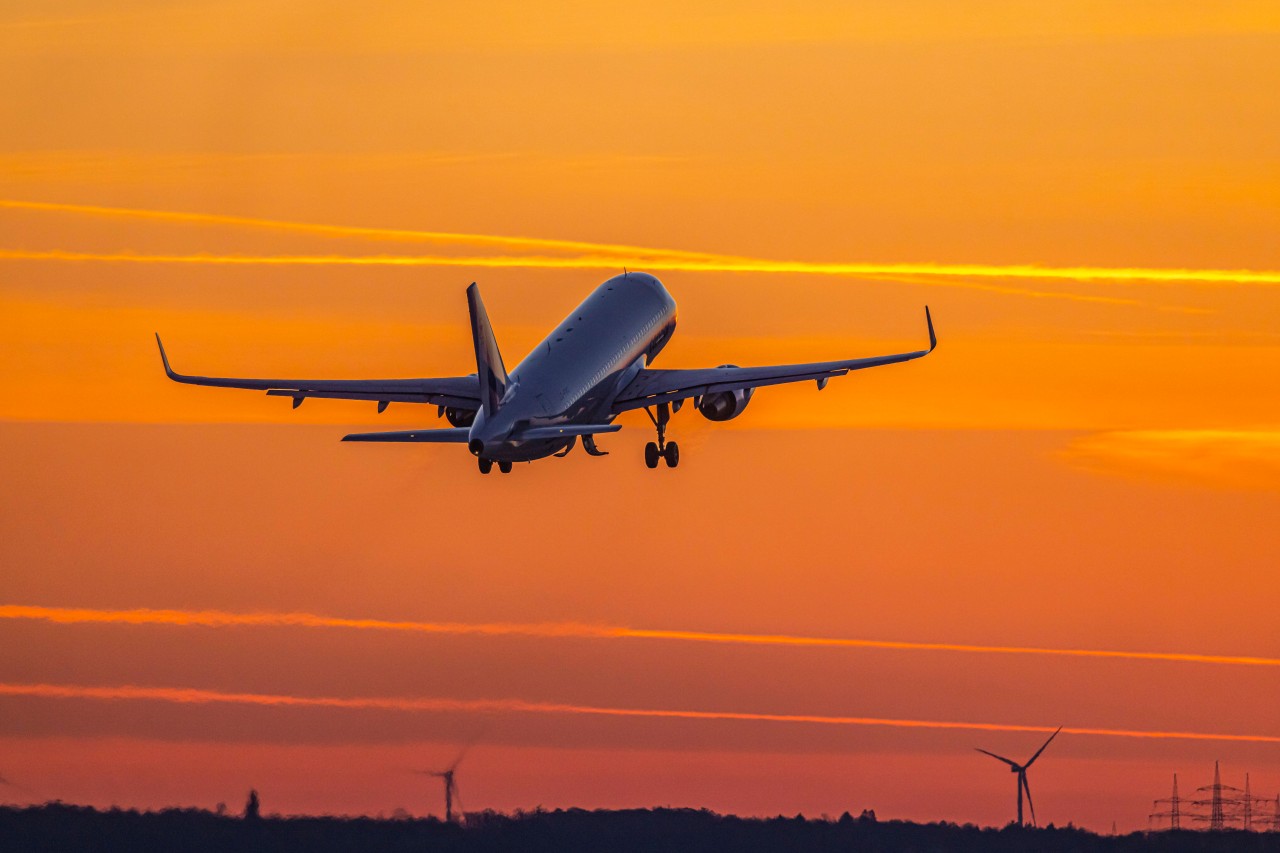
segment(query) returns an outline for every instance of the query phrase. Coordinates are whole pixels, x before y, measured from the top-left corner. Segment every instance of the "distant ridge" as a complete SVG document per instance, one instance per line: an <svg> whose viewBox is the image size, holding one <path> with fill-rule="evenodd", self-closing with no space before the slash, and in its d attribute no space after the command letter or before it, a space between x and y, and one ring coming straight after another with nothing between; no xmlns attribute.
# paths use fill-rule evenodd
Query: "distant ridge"
<svg viewBox="0 0 1280 853"><path fill-rule="evenodd" d="M490 812L468 814L462 826L432 818L264 817L256 822L196 809L173 809L154 812L107 810L53 803L34 807L0 807L0 850L97 851L182 850L190 853L304 851L315 853L373 851L388 853L526 851L541 853L685 851L691 853L755 853L759 851L804 851L814 853L861 851L966 851L1067 853L1071 851L1194 851L1198 853L1280 851L1280 833L1208 832L1165 832L1105 837L1077 828L981 828L971 825L921 824L842 815L839 819L741 818L692 809L531 811L509 815Z"/></svg>

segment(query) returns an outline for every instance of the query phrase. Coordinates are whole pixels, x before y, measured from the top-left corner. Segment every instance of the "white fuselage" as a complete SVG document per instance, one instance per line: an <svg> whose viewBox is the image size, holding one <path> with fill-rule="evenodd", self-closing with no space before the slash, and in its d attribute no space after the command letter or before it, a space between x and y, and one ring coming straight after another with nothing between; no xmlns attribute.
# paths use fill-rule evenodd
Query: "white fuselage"
<svg viewBox="0 0 1280 853"><path fill-rule="evenodd" d="M511 371L506 393L492 418L480 410L470 428L469 442L483 448L484 457L496 460L526 461L549 456L571 445L573 439L514 441L509 438L513 431L530 427L588 423L609 423L615 416L610 408L619 390L658 355L675 330L676 303L658 279L645 273L628 273L611 278L599 286Z"/></svg>

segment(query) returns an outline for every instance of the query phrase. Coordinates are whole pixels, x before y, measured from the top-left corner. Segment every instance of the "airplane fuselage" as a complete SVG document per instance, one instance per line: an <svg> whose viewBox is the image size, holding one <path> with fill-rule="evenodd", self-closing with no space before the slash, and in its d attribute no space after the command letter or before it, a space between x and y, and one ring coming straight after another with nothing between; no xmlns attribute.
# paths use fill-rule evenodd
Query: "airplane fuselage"
<svg viewBox="0 0 1280 853"><path fill-rule="evenodd" d="M509 437L525 428L578 423L610 423L615 416L610 409L616 395L637 373L654 360L673 335L676 322L676 302L657 278L649 274L636 272L616 276L601 284L514 368L500 406L491 418L479 410L469 430L468 445L473 454L497 461L530 461L555 454L572 445L574 438L520 441Z"/></svg>

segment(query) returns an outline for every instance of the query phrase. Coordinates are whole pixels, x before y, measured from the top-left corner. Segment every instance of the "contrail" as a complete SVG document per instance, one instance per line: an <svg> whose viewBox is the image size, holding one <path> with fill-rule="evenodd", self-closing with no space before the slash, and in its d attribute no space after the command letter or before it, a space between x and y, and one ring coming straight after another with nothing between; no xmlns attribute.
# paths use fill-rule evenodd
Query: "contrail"
<svg viewBox="0 0 1280 853"><path fill-rule="evenodd" d="M311 266L396 266L435 267L581 269L617 271L628 263L641 265L648 271L703 271L761 272L766 270L755 268L752 261L731 259L706 263L663 256L646 257L601 255L570 257L535 256L444 256L332 255L256 256L199 254L191 255L144 254L128 252L104 253L73 252L58 250L33 251L0 249L0 260L216 265ZM1019 296L1129 305L1144 304L1138 300L1063 292L1043 291L975 282L959 278L931 278L924 282L910 280L907 276L884 272L859 274L863 278L951 287ZM802 272L823 274L821 270L807 269ZM843 275L847 273L827 271L827 275Z"/></svg>
<svg viewBox="0 0 1280 853"><path fill-rule="evenodd" d="M652 269L683 271L748 272L876 276L908 276L1007 279L1065 280L1084 282L1193 282L1215 284L1280 284L1280 271L1116 267L911 263L832 263L759 259L733 255L597 242L390 228L332 225L229 215L0 199L0 207L96 216L260 228L332 236L512 249L533 249L586 253L579 257L446 258L427 256L254 256L112 254L64 252L11 252L0 254L0 258L38 260L82 260L161 263L453 265L612 269L623 259L641 260Z"/></svg>
<svg viewBox="0 0 1280 853"><path fill-rule="evenodd" d="M1083 283L1176 283L1265 285L1280 284L1280 271L1205 269L1128 268L916 263L836 263L750 259L717 256L681 258L661 255L640 259L648 270L661 271L763 273L835 276L927 276L937 285L948 279L980 278L985 279L1065 280ZM603 254L562 257L534 255L482 256L401 255L250 255L111 253L61 251L0 250L0 259L9 260L263 266L387 266L574 269L617 269L627 257Z"/></svg>
<svg viewBox="0 0 1280 853"><path fill-rule="evenodd" d="M1049 732L1053 727L997 723L905 719L849 716L611 707L506 699L486 699L304 696L215 691L197 688L146 687L133 685L101 686L31 683L0 683L0 696L67 699L159 701L180 704L234 704L277 707L312 707L409 712L525 713L534 714L790 723L836 726L858 726L1015 732ZM1061 731L1072 734L1111 737L1269 743L1280 743L1280 736L1097 728L1065 727Z"/></svg>
<svg viewBox="0 0 1280 853"><path fill-rule="evenodd" d="M120 610L19 605L0 605L0 619L35 620L64 624L93 623L198 627L297 627L385 631L445 635L514 636L550 638L659 640L663 641L747 645L1032 655L1274 667L1280 666L1280 659L1271 657L1182 653L1060 648L882 640L793 635L691 631L573 623L484 623L432 622L334 617L302 612L270 613L237 613L217 610L125 609Z"/></svg>
<svg viewBox="0 0 1280 853"><path fill-rule="evenodd" d="M717 254L596 242L391 228L331 225L228 215L0 199L0 208L18 209L77 214L113 218L129 218L153 221L233 226L337 237L346 237L508 249L539 249L563 251L609 253L627 258L657 256L695 258L724 257Z"/></svg>

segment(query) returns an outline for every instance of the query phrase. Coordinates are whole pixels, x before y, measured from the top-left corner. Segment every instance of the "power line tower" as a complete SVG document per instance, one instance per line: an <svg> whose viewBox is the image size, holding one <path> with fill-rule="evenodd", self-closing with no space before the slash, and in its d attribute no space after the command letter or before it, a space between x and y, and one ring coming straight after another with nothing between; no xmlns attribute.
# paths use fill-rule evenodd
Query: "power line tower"
<svg viewBox="0 0 1280 853"><path fill-rule="evenodd" d="M1181 830L1181 805L1182 801L1179 795L1177 775L1175 772L1173 779L1172 794L1170 798L1154 800L1153 804L1157 809L1162 805L1169 805L1168 811L1157 811L1149 816L1149 822L1153 822L1159 819L1167 819L1171 830Z"/></svg>
<svg viewBox="0 0 1280 853"><path fill-rule="evenodd" d="M1236 814L1227 815L1227 808L1239 805L1240 799L1236 795L1243 794L1241 790L1221 783L1219 762L1215 761L1214 781L1212 785L1196 788L1197 793L1210 793L1210 799L1193 800L1192 804L1200 808L1209 807L1209 815L1198 814L1193 817L1196 821L1208 823L1210 831L1225 830L1228 818L1234 821Z"/></svg>
<svg viewBox="0 0 1280 853"><path fill-rule="evenodd" d="M1173 777L1172 797L1154 801L1155 812L1149 815L1149 830L1155 831L1166 826L1169 830L1201 828L1217 831L1232 828L1254 831L1269 830L1280 833L1280 797L1268 798L1253 795L1250 777L1246 772L1243 790L1222 783L1219 762L1215 762L1213 784L1195 789L1198 794L1209 794L1207 798L1188 799L1180 797L1177 775ZM1274 817L1266 814L1274 809ZM1198 828L1187 824L1199 824Z"/></svg>
<svg viewBox="0 0 1280 853"><path fill-rule="evenodd" d="M1250 790L1250 782L1249 775L1246 771L1245 785L1243 795L1242 812L1243 810L1243 827L1245 831L1252 831L1253 825L1253 799Z"/></svg>
<svg viewBox="0 0 1280 853"><path fill-rule="evenodd" d="M1245 787L1241 803L1243 815L1243 828L1247 831L1253 831L1264 827L1274 831L1280 831L1280 797L1275 798L1276 806L1275 814L1271 817L1265 816L1265 808L1272 804L1273 800L1262 797L1256 797L1251 794L1249 774L1246 773Z"/></svg>

